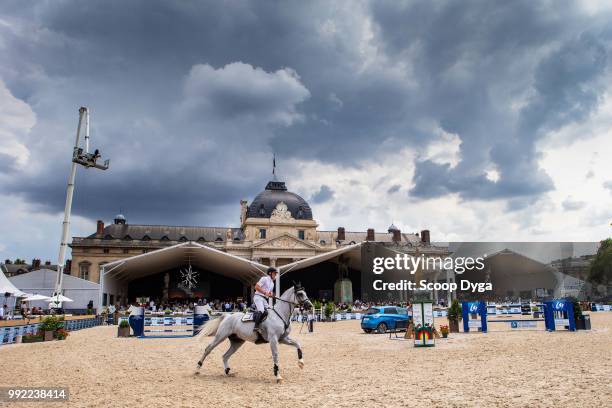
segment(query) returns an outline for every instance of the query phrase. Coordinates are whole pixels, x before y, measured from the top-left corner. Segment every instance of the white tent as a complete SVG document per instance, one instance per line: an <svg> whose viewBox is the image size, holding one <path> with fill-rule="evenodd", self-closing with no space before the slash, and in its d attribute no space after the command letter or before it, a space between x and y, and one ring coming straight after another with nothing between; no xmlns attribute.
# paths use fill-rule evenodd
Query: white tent
<svg viewBox="0 0 612 408"><path fill-rule="evenodd" d="M344 255L349 258L349 265L355 269L359 269L361 266L361 247L362 243L358 243L346 246L338 249L301 260L282 266L279 268L281 276L291 271L303 269L316 264Z"/></svg>
<svg viewBox="0 0 612 408"><path fill-rule="evenodd" d="M205 268L221 275L241 281L246 286L253 285L261 276L265 275L268 266L194 242L186 242L143 254L119 260L102 265L100 281L100 304L103 304L104 295L112 295L116 299L127 294L127 284L133 280L145 277L181 265L190 264L196 267Z"/></svg>
<svg viewBox="0 0 612 408"><path fill-rule="evenodd" d="M74 300L72 303L63 305L64 309L77 309L82 310L86 309L89 301L93 301L94 308L98 308L99 290L100 284L69 275L64 275L63 282L62 295ZM55 290L55 283L57 275L57 271L46 269L41 269L14 276L9 279L14 285L29 293L51 297ZM31 306L41 307L45 309L49 307L49 300L31 301Z"/></svg>
<svg viewBox="0 0 612 408"><path fill-rule="evenodd" d="M11 296L18 297L24 296L27 294L17 288L4 274L0 268L0 294L10 294Z"/></svg>
<svg viewBox="0 0 612 408"><path fill-rule="evenodd" d="M6 304L10 312L14 309L17 302L17 298L22 297L28 295L20 290L6 277L0 268L0 307L2 307Z"/></svg>

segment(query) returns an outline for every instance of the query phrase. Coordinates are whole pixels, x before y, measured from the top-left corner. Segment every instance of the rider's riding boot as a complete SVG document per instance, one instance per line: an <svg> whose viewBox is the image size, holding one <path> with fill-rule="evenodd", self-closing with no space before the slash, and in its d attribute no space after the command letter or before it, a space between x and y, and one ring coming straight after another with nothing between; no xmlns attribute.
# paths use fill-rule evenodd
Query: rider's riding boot
<svg viewBox="0 0 612 408"><path fill-rule="evenodd" d="M254 320L255 323L253 331L262 334L261 332L261 328L259 327L262 320L262 313L260 312L255 312L254 317L255 317Z"/></svg>
<svg viewBox="0 0 612 408"><path fill-rule="evenodd" d="M260 323L259 321L256 321L255 324L253 331L255 332L259 332L257 333L262 334L261 328L259 327Z"/></svg>

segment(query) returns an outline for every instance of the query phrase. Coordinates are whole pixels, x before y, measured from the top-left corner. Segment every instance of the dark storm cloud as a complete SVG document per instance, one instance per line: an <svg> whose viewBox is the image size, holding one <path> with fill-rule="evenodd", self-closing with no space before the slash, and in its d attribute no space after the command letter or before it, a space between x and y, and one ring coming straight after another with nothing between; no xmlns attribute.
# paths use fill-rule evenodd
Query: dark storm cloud
<svg viewBox="0 0 612 408"><path fill-rule="evenodd" d="M350 167L365 159L387 159L405 146L423 152L438 127L461 138L460 162L454 168L418 157L411 194L418 199L457 193L465 199L507 198L510 206L528 205L554 185L539 166L535 144L544 132L587 117L598 106L602 90L595 85L608 69L609 32L604 31L609 16L586 17L573 2L383 2L339 4L300 2L170 2L138 1L26 3L2 2L0 76L14 96L30 104L38 121L23 142L30 150L32 167L0 185L0 189L17 193L53 212L62 209L77 107L85 104L92 108L92 141L112 160L109 172L78 171L75 213L98 218L122 208L143 218L141 222L234 223L238 216L237 199L253 197L267 182L273 150L283 157L288 178L304 158ZM485 170L496 167L500 177L495 183L486 178ZM316 200L334 194L328 186L322 186Z"/></svg>
<svg viewBox="0 0 612 408"><path fill-rule="evenodd" d="M17 168L16 160L13 156L0 152L0 175L4 174L8 175L8 174L13 172L18 169Z"/></svg>
<svg viewBox="0 0 612 408"><path fill-rule="evenodd" d="M319 204L332 200L335 192L327 185L322 185L318 191L312 195L310 201L314 203Z"/></svg>

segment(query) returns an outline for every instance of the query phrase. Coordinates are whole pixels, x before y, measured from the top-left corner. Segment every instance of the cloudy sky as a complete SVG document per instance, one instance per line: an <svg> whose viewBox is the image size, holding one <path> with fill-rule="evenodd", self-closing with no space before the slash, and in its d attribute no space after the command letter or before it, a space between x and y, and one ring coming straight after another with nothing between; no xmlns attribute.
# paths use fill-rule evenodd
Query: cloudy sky
<svg viewBox="0 0 612 408"><path fill-rule="evenodd" d="M406 232L430 228L433 240L590 241L610 236L612 215L612 6L606 1L432 1L260 2L52 1L27 2L7 0L0 4L0 258L56 259L78 106L90 107L92 141L112 163L108 172L79 169L73 211L72 235L93 233L97 218L108 222L121 210L130 223L230 226L238 223L240 198L252 199L270 179L272 154L277 154L278 172L290 189L309 200L322 229L386 229L392 221Z"/></svg>

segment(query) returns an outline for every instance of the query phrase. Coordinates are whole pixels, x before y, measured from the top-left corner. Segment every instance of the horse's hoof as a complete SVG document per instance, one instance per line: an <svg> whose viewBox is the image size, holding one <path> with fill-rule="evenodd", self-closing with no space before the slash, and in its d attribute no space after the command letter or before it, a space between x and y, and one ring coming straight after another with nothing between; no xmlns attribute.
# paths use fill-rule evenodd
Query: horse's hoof
<svg viewBox="0 0 612 408"><path fill-rule="evenodd" d="M203 361L198 361L198 363L197 364L199 370L201 368L203 363L201 362Z"/></svg>
<svg viewBox="0 0 612 408"><path fill-rule="evenodd" d="M276 380L277 384L281 384L283 382L283 378L279 376L276 378Z"/></svg>
<svg viewBox="0 0 612 408"><path fill-rule="evenodd" d="M299 359L301 360L298 360L298 365L300 369L303 369L305 364L304 363L303 359Z"/></svg>
<svg viewBox="0 0 612 408"><path fill-rule="evenodd" d="M227 376L231 376L230 372L230 368L228 367L229 368L225 368L225 375Z"/></svg>

